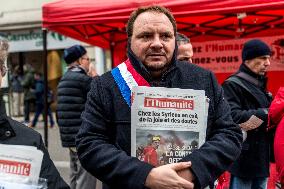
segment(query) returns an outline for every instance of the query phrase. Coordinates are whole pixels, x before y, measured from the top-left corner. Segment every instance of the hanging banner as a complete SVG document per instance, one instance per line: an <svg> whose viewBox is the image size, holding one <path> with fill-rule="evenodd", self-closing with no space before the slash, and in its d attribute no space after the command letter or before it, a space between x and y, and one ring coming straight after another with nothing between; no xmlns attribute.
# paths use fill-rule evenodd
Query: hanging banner
<svg viewBox="0 0 284 189"><path fill-rule="evenodd" d="M9 47L9 52L17 52L38 51L42 51L43 49L43 39L42 30L40 29L31 29L29 30L25 30L15 31L4 33L0 33L0 36L5 38L8 39L10 48ZM48 50L57 49L63 49L71 46L76 44L80 44L80 42L71 38L69 38L54 32L48 32L47 35L47 48Z"/></svg>
<svg viewBox="0 0 284 189"><path fill-rule="evenodd" d="M226 40L203 42L197 43L192 43L194 52L194 55L192 60L194 64L198 65L206 69L208 69L216 73L232 73L238 70L239 67L242 62L241 54L244 43L251 39L236 39L232 40ZM270 61L271 64L268 71L284 71L284 35L281 36L263 37L259 38L269 45L272 50L272 55Z"/></svg>

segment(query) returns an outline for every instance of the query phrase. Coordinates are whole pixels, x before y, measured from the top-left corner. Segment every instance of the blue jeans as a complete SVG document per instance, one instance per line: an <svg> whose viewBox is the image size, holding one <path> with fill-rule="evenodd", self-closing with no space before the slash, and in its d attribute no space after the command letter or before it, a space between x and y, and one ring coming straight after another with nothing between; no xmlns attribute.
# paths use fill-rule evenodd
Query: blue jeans
<svg viewBox="0 0 284 189"><path fill-rule="evenodd" d="M36 106L36 110L34 118L32 122L32 125L30 126L34 127L36 126L38 119L41 114L43 114L44 106L43 104L39 103L37 103ZM52 113L50 107L48 107L48 115L50 123L51 128L53 125L54 127L54 122Z"/></svg>
<svg viewBox="0 0 284 189"><path fill-rule="evenodd" d="M268 178L266 177L248 178L242 178L231 175L230 184L230 185L229 189L267 189L267 184Z"/></svg>

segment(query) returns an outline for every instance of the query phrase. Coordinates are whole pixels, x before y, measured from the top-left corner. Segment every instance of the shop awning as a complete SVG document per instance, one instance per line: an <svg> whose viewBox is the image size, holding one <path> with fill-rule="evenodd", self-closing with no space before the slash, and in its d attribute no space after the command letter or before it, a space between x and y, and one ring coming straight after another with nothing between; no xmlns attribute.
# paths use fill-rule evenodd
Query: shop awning
<svg viewBox="0 0 284 189"><path fill-rule="evenodd" d="M190 37L194 41L203 41L229 39L242 37L253 37L284 33L284 0L190 0L129 0L106 0L102 1L86 0L61 0L46 4L43 7L43 27L91 44L105 48L109 48L111 44L113 45L125 41L126 37L125 32L125 26L130 14L136 7L157 4L165 6L171 10L175 17L178 25L178 30Z"/></svg>
<svg viewBox="0 0 284 189"><path fill-rule="evenodd" d="M104 48L110 48L114 54L114 65L116 65L125 59L126 37L125 26L131 12L139 6L146 6L156 4L169 8L174 15L176 19L179 31L190 37L192 42L215 41L220 41L230 39L249 38L280 35L284 35L284 0L189 0L106 0L102 1L86 0L60 0L52 3L45 4L43 7L43 27L48 29L90 44ZM275 93L279 86L283 85L284 79L282 70L267 73L270 78L270 88ZM216 74L221 83L230 73Z"/></svg>

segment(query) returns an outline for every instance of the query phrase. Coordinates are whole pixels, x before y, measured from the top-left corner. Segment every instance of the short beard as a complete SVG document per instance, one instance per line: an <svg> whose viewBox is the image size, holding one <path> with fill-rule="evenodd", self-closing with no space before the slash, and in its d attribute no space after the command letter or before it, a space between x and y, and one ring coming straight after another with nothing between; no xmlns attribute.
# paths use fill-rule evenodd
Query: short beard
<svg viewBox="0 0 284 189"><path fill-rule="evenodd" d="M147 70L148 71L149 71L152 77L156 79L159 79L163 74L164 73L167 71L170 66L170 63L165 64L164 66L160 67L155 66L151 65L152 66L144 65Z"/></svg>
<svg viewBox="0 0 284 189"><path fill-rule="evenodd" d="M168 68L168 64L167 64L163 66L162 67L150 65L151 66L145 65L145 66L148 71L152 72L156 72L166 70L164 69Z"/></svg>

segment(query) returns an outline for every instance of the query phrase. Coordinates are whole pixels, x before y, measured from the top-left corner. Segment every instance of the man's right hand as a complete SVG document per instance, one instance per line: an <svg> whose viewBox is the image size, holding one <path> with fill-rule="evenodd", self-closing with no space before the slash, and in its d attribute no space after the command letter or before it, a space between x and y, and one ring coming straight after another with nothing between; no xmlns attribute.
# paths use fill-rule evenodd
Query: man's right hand
<svg viewBox="0 0 284 189"><path fill-rule="evenodd" d="M176 163L164 165L156 168L153 168L148 175L146 179L145 186L151 189L192 189L194 188L194 184L184 179L177 174L177 172L183 169L189 168L191 166L191 162L178 162L180 163Z"/></svg>

